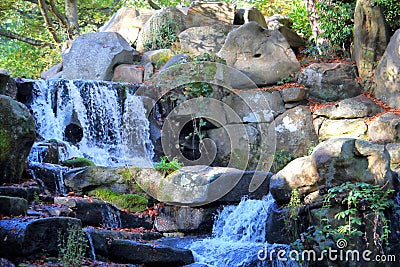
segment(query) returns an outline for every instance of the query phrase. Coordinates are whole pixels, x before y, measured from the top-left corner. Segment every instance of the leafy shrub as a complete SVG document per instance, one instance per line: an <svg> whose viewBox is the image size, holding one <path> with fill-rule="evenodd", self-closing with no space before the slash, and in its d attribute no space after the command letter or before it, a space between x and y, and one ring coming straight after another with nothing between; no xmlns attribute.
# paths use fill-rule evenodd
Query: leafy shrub
<svg viewBox="0 0 400 267"><path fill-rule="evenodd" d="M62 266L81 266L83 257L84 257L87 247L87 242L86 235L80 226L74 226L69 226L66 232L67 233L63 235L60 231L59 234L59 256Z"/></svg>
<svg viewBox="0 0 400 267"><path fill-rule="evenodd" d="M345 2L337 0L321 0L316 3L320 18L319 22L323 31L322 36L319 36L329 40L331 46L334 46L344 48L348 48L351 42L354 25L353 19L354 17L355 1Z"/></svg>
<svg viewBox="0 0 400 267"><path fill-rule="evenodd" d="M296 158L296 156L287 151L281 150L280 151L276 151L275 153L273 165L271 167L271 171L274 173L276 173L285 167L288 163Z"/></svg>
<svg viewBox="0 0 400 267"><path fill-rule="evenodd" d="M166 176L178 170L182 167L183 167L183 164L179 162L177 158L173 158L170 162L168 162L168 158L166 156L162 156L164 157L161 157L161 162L155 164L154 167L155 170L162 172L164 176Z"/></svg>
<svg viewBox="0 0 400 267"><path fill-rule="evenodd" d="M306 39L310 39L312 35L311 25L309 20L307 14L306 6L304 1L300 1L296 0L297 1L291 1L289 5L288 13L287 14L293 21L292 29L301 36Z"/></svg>
<svg viewBox="0 0 400 267"><path fill-rule="evenodd" d="M120 209L124 209L133 212L139 212L147 210L148 199L136 194L125 194L117 192L113 192L112 190L105 188L99 188L89 192L89 196L94 196L105 201L109 202L113 204Z"/></svg>
<svg viewBox="0 0 400 267"><path fill-rule="evenodd" d="M381 6L386 20L392 30L396 30L400 28L400 1L396 0L376 0L372 3Z"/></svg>
<svg viewBox="0 0 400 267"><path fill-rule="evenodd" d="M143 45L146 51L160 49L171 48L175 42L179 40L176 33L177 31L178 25L170 19L167 15L163 15L159 20L163 22L161 23L157 22L158 26L154 23L153 19L150 23L150 28L149 37L148 35L145 42Z"/></svg>

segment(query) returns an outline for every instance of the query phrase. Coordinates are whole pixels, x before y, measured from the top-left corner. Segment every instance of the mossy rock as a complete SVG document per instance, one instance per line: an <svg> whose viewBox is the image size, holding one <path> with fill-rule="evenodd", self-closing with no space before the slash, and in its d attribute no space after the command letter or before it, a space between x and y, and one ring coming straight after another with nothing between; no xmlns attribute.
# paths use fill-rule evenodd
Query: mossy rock
<svg viewBox="0 0 400 267"><path fill-rule="evenodd" d="M34 142L36 137L34 120L28 109L22 104L14 100L7 96L0 95L0 177L0 183L18 183L20 179L25 165L25 161Z"/></svg>
<svg viewBox="0 0 400 267"><path fill-rule="evenodd" d="M82 167L91 166L95 166L95 164L91 160L84 158L76 158L72 159L63 161L62 165L69 167Z"/></svg>
<svg viewBox="0 0 400 267"><path fill-rule="evenodd" d="M146 211L148 203L148 199L145 198L137 194L126 194L115 192L109 189L105 188L99 188L89 192L89 196L93 196L113 204L120 209L125 209L131 212L137 212Z"/></svg>

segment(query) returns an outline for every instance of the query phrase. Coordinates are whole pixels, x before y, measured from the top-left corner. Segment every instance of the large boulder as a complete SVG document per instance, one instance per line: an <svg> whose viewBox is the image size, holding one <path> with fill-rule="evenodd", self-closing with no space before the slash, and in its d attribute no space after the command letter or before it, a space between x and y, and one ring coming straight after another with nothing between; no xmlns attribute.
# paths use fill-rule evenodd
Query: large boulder
<svg viewBox="0 0 400 267"><path fill-rule="evenodd" d="M200 55L204 53L217 54L220 50L225 42L228 34L235 27L227 24L222 24L220 25L213 25L189 28L179 34L179 38L181 47L181 51L196 55Z"/></svg>
<svg viewBox="0 0 400 267"><path fill-rule="evenodd" d="M127 41L119 34L114 32L99 32L84 34L74 40L68 53L63 54L63 78L70 79L99 80L106 80L110 81L113 77L113 71L116 66L120 64L129 64L133 62L134 56L134 51Z"/></svg>
<svg viewBox="0 0 400 267"><path fill-rule="evenodd" d="M101 32L116 32L120 34L124 38L128 41L129 44L134 44L138 37L140 29L139 27L135 27L136 18L139 16L139 12L135 8L129 7L122 7L116 12L107 23L98 30Z"/></svg>
<svg viewBox="0 0 400 267"><path fill-rule="evenodd" d="M339 185L346 182L362 182L372 184L377 184L384 187L384 189L393 189L392 183L393 175L390 169L390 156L384 145L380 145L362 140L347 138L338 138L329 140L319 144L313 151L311 156L299 158L291 162L283 169L271 178L270 191L276 201L280 204L288 203L293 189L298 189L303 196L307 195L319 189L324 189Z"/></svg>
<svg viewBox="0 0 400 267"><path fill-rule="evenodd" d="M4 69L0 68L0 94L2 95L6 95L14 99L15 99L17 94L17 90L16 83L14 79L10 77L9 73Z"/></svg>
<svg viewBox="0 0 400 267"><path fill-rule="evenodd" d="M184 167L164 178L145 174L149 171L145 169L139 170L135 178L140 186L147 192L155 198L161 201L173 204L178 204L186 206L199 206L207 204L213 201L239 203L243 195L248 195L252 198L260 199L268 193L268 187L270 176L269 172L255 171L244 172L233 168L221 167L211 167L202 165ZM253 188L254 184L260 185L258 188Z"/></svg>
<svg viewBox="0 0 400 267"><path fill-rule="evenodd" d="M168 7L158 11L154 14L151 17L144 25L140 32L137 40L136 49L141 52L154 49L160 48L162 47L152 47L158 42L162 42L163 38L167 37L171 39L173 34L177 35L176 36L176 40L179 34L187 28L185 15L180 10L175 7ZM168 29L173 31L174 33L165 31Z"/></svg>
<svg viewBox="0 0 400 267"><path fill-rule="evenodd" d="M34 142L36 136L35 131L35 123L33 118L26 107L22 104L13 100L9 96L0 95L0 122L1 120L0 129L0 183L18 183L25 165L25 161Z"/></svg>
<svg viewBox="0 0 400 267"><path fill-rule="evenodd" d="M384 16L381 7L370 0L357 0L354 16L354 25L353 38L354 42L352 50L352 57L356 62L359 75L363 82L367 87L373 84L373 72L374 71L376 62L381 58L384 53L388 43L389 35L387 24Z"/></svg>
<svg viewBox="0 0 400 267"><path fill-rule="evenodd" d="M196 27L206 26L224 23L232 25L234 20L234 14L235 10L234 6L230 3L222 2L207 2L197 1L192 3L187 13L186 24L187 22L187 28Z"/></svg>
<svg viewBox="0 0 400 267"><path fill-rule="evenodd" d="M303 71L298 78L298 82L304 86L309 87L311 95L319 99L327 101L335 101L357 96L361 93L361 87L358 83L354 66L350 64L338 63L314 63L303 70Z"/></svg>
<svg viewBox="0 0 400 267"><path fill-rule="evenodd" d="M135 263L144 264L147 266L181 266L190 264L194 262L194 259L191 251L186 249L181 249L170 247L165 245L146 243L129 240L114 240L111 244L109 255L110 259L116 262L125 263Z"/></svg>
<svg viewBox="0 0 400 267"><path fill-rule="evenodd" d="M374 91L375 96L380 99L393 108L400 108L400 99L399 95L400 91L400 52L399 48L400 44L400 29L395 32L395 33L391 38L386 50L377 67L375 71L375 78L376 88Z"/></svg>
<svg viewBox="0 0 400 267"><path fill-rule="evenodd" d="M318 142L318 137L315 131L313 124L313 120L311 112L307 107L303 106L299 106L292 109L288 110L277 118L275 121L276 137L276 151L284 151L296 156L299 157L307 154L310 147L315 146Z"/></svg>
<svg viewBox="0 0 400 267"><path fill-rule="evenodd" d="M36 255L45 251L49 255L58 257L60 240L60 236L67 235L69 230L67 229L75 228L80 229L81 224L80 220L74 218L58 217L52 218L41 218L37 219L27 218L19 218L0 220L0 237L2 241L0 244L0 257L13 258L24 256Z"/></svg>
<svg viewBox="0 0 400 267"><path fill-rule="evenodd" d="M278 30L270 31L263 28L255 22L250 22L241 26L237 29L229 33L224 45L219 52L219 56L225 59L228 66L231 66L243 72L258 85L273 84L282 78L287 77L300 69L300 65L284 36Z"/></svg>
<svg viewBox="0 0 400 267"><path fill-rule="evenodd" d="M384 114L373 120L369 123L368 132L368 136L370 140L375 141L398 142L400 142L400 115L393 113L389 113Z"/></svg>

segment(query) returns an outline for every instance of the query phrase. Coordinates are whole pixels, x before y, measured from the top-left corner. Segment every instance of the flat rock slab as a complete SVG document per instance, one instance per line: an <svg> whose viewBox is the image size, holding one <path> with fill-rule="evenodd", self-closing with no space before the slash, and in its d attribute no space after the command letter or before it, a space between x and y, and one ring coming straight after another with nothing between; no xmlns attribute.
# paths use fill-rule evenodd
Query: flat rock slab
<svg viewBox="0 0 400 267"><path fill-rule="evenodd" d="M167 246L163 245L158 245L150 243L144 243L128 240L115 240L111 243L111 247L109 253L110 259L117 262L124 263L133 263L146 264L146 266L180 266L189 264L194 263L194 259L191 251L186 249L180 249Z"/></svg>
<svg viewBox="0 0 400 267"><path fill-rule="evenodd" d="M117 230L111 230L99 228L87 227L83 229L87 234L90 237L93 248L96 255L100 255L104 257L108 257L110 245L110 241L119 239L123 240L127 239L130 240L151 240L160 239L162 236L162 234L157 232L129 232Z"/></svg>
<svg viewBox="0 0 400 267"><path fill-rule="evenodd" d="M314 112L314 115L322 116L327 117L330 119L349 119L370 117L384 111L384 109L375 104L372 100L365 96L361 95L356 97L343 100L336 104L332 106L323 107Z"/></svg>
<svg viewBox="0 0 400 267"><path fill-rule="evenodd" d="M0 186L0 194L1 196L5 196L16 197L25 199L29 202L34 200L35 192L38 196L41 192L40 188L36 186L23 187L15 186Z"/></svg>

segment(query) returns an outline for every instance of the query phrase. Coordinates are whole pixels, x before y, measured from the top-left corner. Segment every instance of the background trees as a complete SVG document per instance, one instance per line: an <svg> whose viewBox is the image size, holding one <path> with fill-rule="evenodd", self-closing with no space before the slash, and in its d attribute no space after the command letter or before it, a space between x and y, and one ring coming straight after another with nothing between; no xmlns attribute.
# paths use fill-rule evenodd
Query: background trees
<svg viewBox="0 0 400 267"><path fill-rule="evenodd" d="M96 1L84 0L5 0L0 3L0 66L11 71L14 76L38 77L43 70L61 61L61 47L64 42L75 38L81 34L94 31L104 23L120 6L133 6L140 9L182 5L189 5L191 0L100 0ZM329 51L348 51L352 38L354 10L356 0L220 0L235 3L238 7L254 5L266 15L272 15L278 13L289 16L293 19L293 29L310 42L307 52L322 53ZM400 0L366 0L382 7L389 25L393 31L400 28Z"/></svg>

